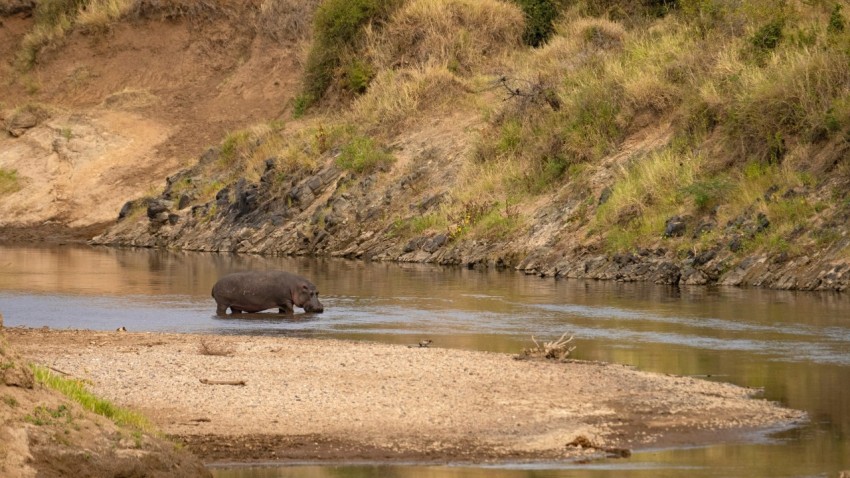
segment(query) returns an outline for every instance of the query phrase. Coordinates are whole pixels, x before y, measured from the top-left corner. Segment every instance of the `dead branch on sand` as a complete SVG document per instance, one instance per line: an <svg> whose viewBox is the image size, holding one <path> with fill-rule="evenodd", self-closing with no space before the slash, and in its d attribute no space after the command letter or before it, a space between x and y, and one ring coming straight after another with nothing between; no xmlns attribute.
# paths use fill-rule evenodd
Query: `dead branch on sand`
<svg viewBox="0 0 850 478"><path fill-rule="evenodd" d="M225 381L218 380L200 379L200 383L208 385L224 385L245 386L247 381L243 380L236 380L232 381L224 380Z"/></svg>
<svg viewBox="0 0 850 478"><path fill-rule="evenodd" d="M513 358L518 360L543 359L562 361L566 360L575 347L569 344L575 339L572 335L566 339L567 333L564 333L558 340L551 342L544 342L541 346L532 335L531 337L535 347L525 349L518 355Z"/></svg>

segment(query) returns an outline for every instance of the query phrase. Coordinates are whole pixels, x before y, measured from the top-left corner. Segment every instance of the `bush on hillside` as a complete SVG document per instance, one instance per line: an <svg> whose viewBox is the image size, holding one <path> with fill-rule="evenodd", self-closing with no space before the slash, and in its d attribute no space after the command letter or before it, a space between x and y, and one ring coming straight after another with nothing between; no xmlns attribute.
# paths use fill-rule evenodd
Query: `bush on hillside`
<svg viewBox="0 0 850 478"><path fill-rule="evenodd" d="M700 0L640 0L636 1L632 0L586 0L584 1L576 2L582 11L588 15L600 17L603 16L615 20L635 20L646 17L654 18L662 16L674 10L679 8L681 3L707 3ZM705 0L711 2L714 0Z"/></svg>
<svg viewBox="0 0 850 478"><path fill-rule="evenodd" d="M821 138L841 128L836 122L847 121L834 113L838 111L846 111L844 104L850 85L850 71L847 67L849 59L847 53L822 51L818 52L795 52L784 55L780 62L758 71L747 78L738 91L730 92L732 99L725 107L724 129L732 145L738 145L738 153L748 158L779 162L789 149L790 144L809 141Z"/></svg>
<svg viewBox="0 0 850 478"><path fill-rule="evenodd" d="M554 32L554 23L558 16L558 8L552 0L513 0L516 4L520 6L524 13L526 18L526 23L525 30L523 34L523 40L527 45L535 47L539 46L547 42Z"/></svg>
<svg viewBox="0 0 850 478"><path fill-rule="evenodd" d="M320 100L338 77L344 60L356 60L359 56L350 52L358 50L361 40L363 28L368 24L385 20L401 0L323 0L316 10L313 23L314 37L305 68L303 87L300 101L302 110Z"/></svg>

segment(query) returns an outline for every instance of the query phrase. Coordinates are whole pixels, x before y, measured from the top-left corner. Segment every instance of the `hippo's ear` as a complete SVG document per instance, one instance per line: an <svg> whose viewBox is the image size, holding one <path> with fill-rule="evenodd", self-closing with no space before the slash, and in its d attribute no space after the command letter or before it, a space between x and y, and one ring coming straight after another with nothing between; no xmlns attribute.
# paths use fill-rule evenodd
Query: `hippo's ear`
<svg viewBox="0 0 850 478"><path fill-rule="evenodd" d="M302 289L305 291L309 291L309 288L307 284L302 284Z"/></svg>

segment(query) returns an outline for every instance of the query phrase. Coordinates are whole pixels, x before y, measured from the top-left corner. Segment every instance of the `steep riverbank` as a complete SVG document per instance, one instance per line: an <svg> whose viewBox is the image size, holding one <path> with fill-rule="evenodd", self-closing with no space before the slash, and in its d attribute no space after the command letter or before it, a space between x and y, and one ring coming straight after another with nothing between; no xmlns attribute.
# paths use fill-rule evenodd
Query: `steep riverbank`
<svg viewBox="0 0 850 478"><path fill-rule="evenodd" d="M10 342L28 359L90 383L93 392L148 414L163 431L187 443L189 449L208 462L217 460L485 462L511 460L570 460L627 455L629 450L651 447L685 446L739 439L745 434L768 427L786 426L802 418L802 414L750 396L755 391L721 383L642 372L623 366L599 363L518 361L505 354L341 341L255 337L106 332L15 328L8 331Z"/></svg>
<svg viewBox="0 0 850 478"><path fill-rule="evenodd" d="M209 201L198 201L203 185L213 176L222 151L216 147L207 151L196 166L169 177L162 195L126 203L116 224L92 240L92 244L276 255L322 255L372 260L432 263L477 268L482 267L513 268L541 276L626 281L648 281L661 284L754 286L778 289L844 291L850 286L850 264L844 251L847 233L843 214L812 218L813 224L830 223L842 240L832 246L795 253L743 250L743 243L771 226L766 216L750 211L723 225L714 218L673 218L668 225L682 230L670 238L660 234L654 245L617 253L606 250L603 236L593 232L584 200L577 199L571 185L565 186L557 193L503 212L526 225L503 238L462 236L456 228L469 218L461 218L441 231L432 229L417 233L408 224L442 209L451 197L459 167L455 157L463 155L465 136L447 122L420 136L400 140L396 147L397 164L387 170L361 176L337 167L332 153L313 171L283 173L279 158L269 158L256 181L241 178L230 183L218 182L220 187ZM702 226L713 229L711 246L683 250L680 236ZM659 135L644 133L634 140L631 155L645 154L660 143ZM592 197L604 197L611 171L605 167L593 181ZM789 189L775 194L823 195L822 189L798 191Z"/></svg>

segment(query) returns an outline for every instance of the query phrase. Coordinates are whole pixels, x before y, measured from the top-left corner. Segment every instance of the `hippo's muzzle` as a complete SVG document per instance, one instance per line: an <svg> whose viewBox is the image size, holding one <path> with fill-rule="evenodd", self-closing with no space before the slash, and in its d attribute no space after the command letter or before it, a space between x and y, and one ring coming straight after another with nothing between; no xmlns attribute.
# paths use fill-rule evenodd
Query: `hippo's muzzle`
<svg viewBox="0 0 850 478"><path fill-rule="evenodd" d="M302 308L303 308L305 312L312 313L322 313L324 309L323 305L319 301L317 296L313 296L307 303L303 304Z"/></svg>

